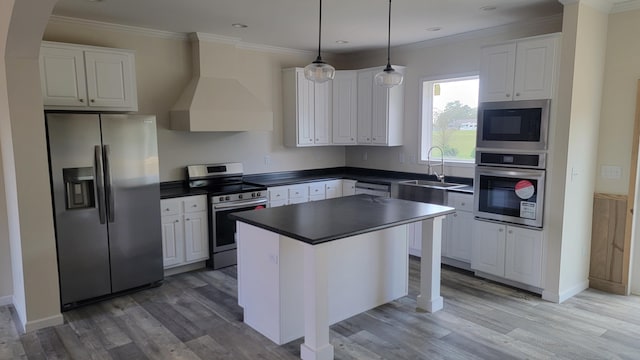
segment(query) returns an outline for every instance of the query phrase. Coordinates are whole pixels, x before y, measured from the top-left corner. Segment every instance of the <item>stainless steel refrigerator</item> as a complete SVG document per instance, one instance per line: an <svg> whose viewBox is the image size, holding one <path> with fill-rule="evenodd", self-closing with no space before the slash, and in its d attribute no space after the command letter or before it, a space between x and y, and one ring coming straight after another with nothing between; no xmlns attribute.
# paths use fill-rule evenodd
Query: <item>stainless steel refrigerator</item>
<svg viewBox="0 0 640 360"><path fill-rule="evenodd" d="M86 300L98 298L127 290L157 283L163 279L158 159L155 116L149 116L104 114L48 113L46 117L60 284L62 309L66 310L81 304Z"/></svg>

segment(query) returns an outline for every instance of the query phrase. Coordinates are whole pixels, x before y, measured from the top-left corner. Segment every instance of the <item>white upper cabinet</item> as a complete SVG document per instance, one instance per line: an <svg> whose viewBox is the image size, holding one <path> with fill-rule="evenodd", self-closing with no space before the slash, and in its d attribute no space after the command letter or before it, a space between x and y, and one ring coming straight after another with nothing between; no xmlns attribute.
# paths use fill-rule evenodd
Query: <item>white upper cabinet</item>
<svg viewBox="0 0 640 360"><path fill-rule="evenodd" d="M342 71L337 71L333 83L332 103L333 107L333 114L332 118L333 128L333 144L340 145L352 145L357 143L357 89L357 71L351 70L344 70Z"/></svg>
<svg viewBox="0 0 640 360"><path fill-rule="evenodd" d="M293 147L329 145L331 141L332 92L332 82L328 81L324 83L317 84L305 78L302 68L283 69L285 145Z"/></svg>
<svg viewBox="0 0 640 360"><path fill-rule="evenodd" d="M358 144L369 145L396 146L402 145L404 108L404 84L390 88L386 88L376 85L374 81L375 74L379 72L382 68L376 68L361 70L358 72L357 117L357 122ZM393 66L398 71L404 73L405 68L400 66Z"/></svg>
<svg viewBox="0 0 640 360"><path fill-rule="evenodd" d="M40 51L40 65L41 87L45 109L60 110L138 111L135 70L135 58L132 51L126 50L47 42L43 42Z"/></svg>
<svg viewBox="0 0 640 360"><path fill-rule="evenodd" d="M480 101L499 101L545 99L552 98L556 71L559 40L559 35L554 34L529 39L525 39L510 43L484 47L482 51L480 74Z"/></svg>

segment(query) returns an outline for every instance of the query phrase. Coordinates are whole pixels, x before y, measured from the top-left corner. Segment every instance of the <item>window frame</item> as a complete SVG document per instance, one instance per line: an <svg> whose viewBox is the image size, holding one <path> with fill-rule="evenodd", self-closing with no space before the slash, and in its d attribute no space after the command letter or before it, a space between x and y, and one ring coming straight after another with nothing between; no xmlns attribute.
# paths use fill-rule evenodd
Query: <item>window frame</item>
<svg viewBox="0 0 640 360"><path fill-rule="evenodd" d="M431 146L432 132L433 126L425 126L424 122L425 116L425 111L433 112L433 95L423 102L424 94L425 82L434 82L438 81L443 82L447 80L458 80L479 79L479 71L472 72L449 74L434 76L424 76L419 79L419 114L418 151L418 163L427 165L427 156L428 150ZM444 161L447 166L460 167L471 167L475 166L475 159L470 161L445 159ZM429 105L425 110L425 103ZM433 121L431 114L430 119ZM439 154L436 155L439 159Z"/></svg>

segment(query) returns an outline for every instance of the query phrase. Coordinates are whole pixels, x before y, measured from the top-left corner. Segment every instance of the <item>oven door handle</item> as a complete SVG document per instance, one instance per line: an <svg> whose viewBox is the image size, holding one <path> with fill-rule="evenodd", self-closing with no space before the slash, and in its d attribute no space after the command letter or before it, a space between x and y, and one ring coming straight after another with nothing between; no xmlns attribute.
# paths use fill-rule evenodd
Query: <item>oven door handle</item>
<svg viewBox="0 0 640 360"><path fill-rule="evenodd" d="M255 205L266 205L268 200L264 199L259 199L257 200L250 200L238 202L233 202L221 204L214 204L213 206L214 210L220 210L233 208L237 208Z"/></svg>

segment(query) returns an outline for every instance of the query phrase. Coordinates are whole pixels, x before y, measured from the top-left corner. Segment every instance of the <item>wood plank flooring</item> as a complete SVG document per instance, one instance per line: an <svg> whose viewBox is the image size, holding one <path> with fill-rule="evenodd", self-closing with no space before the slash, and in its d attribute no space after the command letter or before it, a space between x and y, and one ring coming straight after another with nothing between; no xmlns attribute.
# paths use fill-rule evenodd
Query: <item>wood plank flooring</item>
<svg viewBox="0 0 640 360"><path fill-rule="evenodd" d="M452 268L442 268L442 293L446 302L443 310L434 314L415 312L415 303L418 286L419 262L413 257L410 262L410 291L408 296L343 321L331 327L331 341L338 359L640 359L640 297L612 295L589 289L560 305L542 301L539 296L491 282ZM242 322L242 310L237 304L235 266L217 271L199 271L168 277L162 286L65 312L65 324L21 335L17 333L13 319L13 308L9 306L0 307L0 359L217 359L298 359L302 338L278 347Z"/></svg>

